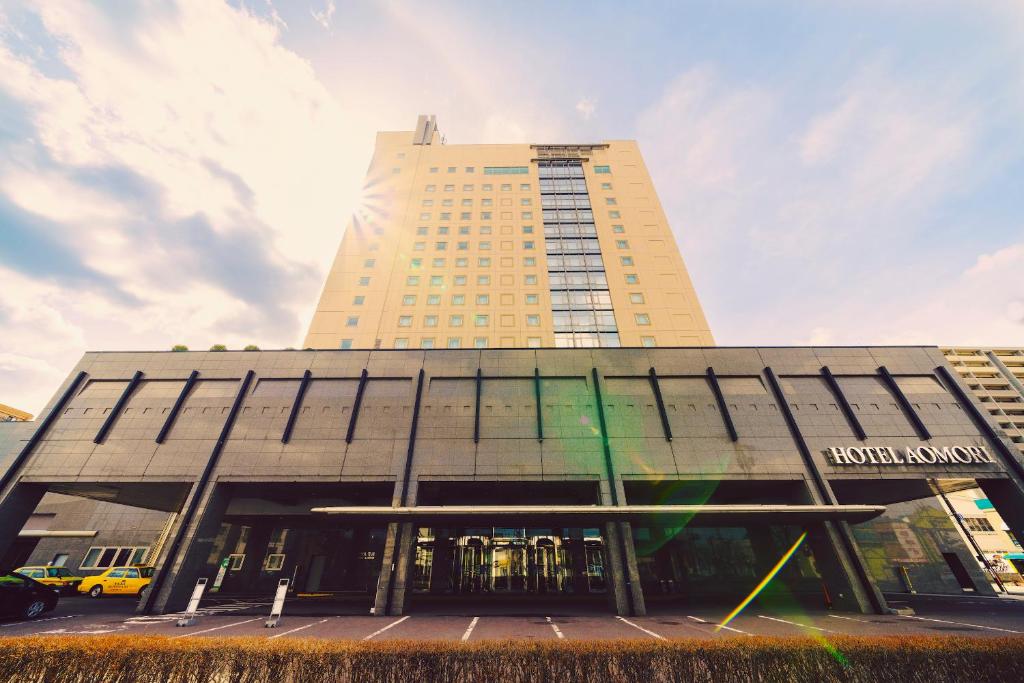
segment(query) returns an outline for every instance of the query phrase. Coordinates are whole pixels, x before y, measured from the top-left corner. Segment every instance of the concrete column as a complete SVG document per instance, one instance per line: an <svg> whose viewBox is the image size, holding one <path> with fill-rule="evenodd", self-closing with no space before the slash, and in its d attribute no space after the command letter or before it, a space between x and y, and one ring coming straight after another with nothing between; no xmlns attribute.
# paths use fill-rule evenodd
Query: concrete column
<svg viewBox="0 0 1024 683"><path fill-rule="evenodd" d="M173 544L168 544L157 562L157 571L164 574L163 579L153 605L153 611L158 614L183 610L186 606L197 579L205 575L212 582L216 574L216 567L207 567L206 563L231 497L226 485L216 484L208 487L205 493L199 492L197 483L189 496L202 495L202 499L190 525L186 528L184 537L174 556L170 556ZM177 526L172 532L172 538L179 532ZM247 553L246 564L251 560ZM190 504L186 499L185 508Z"/></svg>
<svg viewBox="0 0 1024 683"><path fill-rule="evenodd" d="M19 533L35 510L48 487L42 484L16 483L8 489L7 494L0 503L0 558L4 557L17 539ZM13 569L5 567L1 569Z"/></svg>
<svg viewBox="0 0 1024 683"><path fill-rule="evenodd" d="M625 552L626 569L628 573L628 587L632 594L633 616L642 616L646 614L645 600L640 579L632 531L631 523L625 522L620 524L621 534Z"/></svg>
<svg viewBox="0 0 1024 683"><path fill-rule="evenodd" d="M882 593L868 572L866 560L861 552L848 522L840 521L807 525L808 539L820 572L828 587L834 606L850 605L849 609L854 609L863 613L892 613ZM813 486L805 486L803 499L795 502L806 504L825 504ZM835 501L835 496L827 480L822 479L827 494ZM864 571L858 571L855 561Z"/></svg>
<svg viewBox="0 0 1024 683"><path fill-rule="evenodd" d="M377 616L386 616L388 612L388 604L391 591L391 576L396 560L396 545L398 538L399 524L393 522L388 524L382 555L380 572L378 578L377 586L372 613Z"/></svg>
<svg viewBox="0 0 1024 683"><path fill-rule="evenodd" d="M630 612L625 580L625 572L618 524L611 522L604 524L604 549L607 560L606 573L606 579L609 607L618 615L628 616Z"/></svg>
<svg viewBox="0 0 1024 683"><path fill-rule="evenodd" d="M609 605L619 616L640 616L646 614L645 603L639 576L630 523L619 523L609 522L604 525L605 537L605 552L608 560L606 569L609 594Z"/></svg>
<svg viewBox="0 0 1024 683"><path fill-rule="evenodd" d="M411 570L411 563L414 556L415 530L412 523L390 523L388 527L379 579L372 613L379 616L403 614L405 605L406 586ZM392 506L406 505L411 506L417 505L418 481L413 477L410 481L403 500L404 480L400 478L395 483L392 500Z"/></svg>
<svg viewBox="0 0 1024 683"><path fill-rule="evenodd" d="M884 598L874 582L869 579L866 585L861 581L844 545L840 530L837 526L846 522L825 522L808 525L806 529L808 535L806 542L810 544L818 569L828 589L834 608L860 612L865 614L876 613L868 591L874 591L876 600L885 609L886 604ZM852 539L852 531L847 527L845 531Z"/></svg>
<svg viewBox="0 0 1024 683"><path fill-rule="evenodd" d="M401 616L405 610L405 602L408 585L411 581L416 539L416 529L412 523L403 523L399 542L396 549L396 557L391 602L390 615Z"/></svg>

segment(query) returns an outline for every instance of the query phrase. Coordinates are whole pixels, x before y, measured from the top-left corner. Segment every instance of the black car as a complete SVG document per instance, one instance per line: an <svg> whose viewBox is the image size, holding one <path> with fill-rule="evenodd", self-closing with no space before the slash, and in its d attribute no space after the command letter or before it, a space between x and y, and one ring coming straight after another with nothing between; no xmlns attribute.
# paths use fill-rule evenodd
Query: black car
<svg viewBox="0 0 1024 683"><path fill-rule="evenodd" d="M17 617L29 619L38 617L45 612L53 610L58 604L59 594L57 590L25 576L14 573L0 574L0 616L9 617Z"/></svg>

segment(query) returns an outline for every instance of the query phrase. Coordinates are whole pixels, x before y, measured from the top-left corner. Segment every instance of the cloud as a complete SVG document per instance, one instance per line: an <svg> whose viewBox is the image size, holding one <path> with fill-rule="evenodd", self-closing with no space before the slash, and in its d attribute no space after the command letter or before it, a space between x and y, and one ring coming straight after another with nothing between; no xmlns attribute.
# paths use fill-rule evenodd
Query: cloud
<svg viewBox="0 0 1024 683"><path fill-rule="evenodd" d="M891 342L912 343L936 343L948 345L974 345L983 346L1024 345L1024 287L1019 274L1024 271L1024 242L1005 247L994 252L979 255L973 264L952 280L944 283L936 283L934 294L918 306L900 312L899 323L888 337Z"/></svg>
<svg viewBox="0 0 1024 683"><path fill-rule="evenodd" d="M256 18L248 10L197 0L139 8L127 15L71 0L24 9L8 17L13 30L0 32L0 231L7 246L0 254L0 268L5 272L0 362L12 375L5 379L3 402L35 411L86 349L165 348L180 342L202 349L217 341L236 347L252 341L266 347L297 345L320 288L322 274L341 237L344 217L354 212L373 130L353 120L320 82L309 64L281 45L281 20ZM19 301L31 302L45 319L32 318ZM53 334L64 341L44 353Z"/></svg>
<svg viewBox="0 0 1024 683"><path fill-rule="evenodd" d="M801 161L816 172L839 171L850 192L866 201L879 202L900 201L929 186L938 191L945 187L943 173L955 167L971 146L972 113L962 111L949 100L916 92L869 68L847 87L843 99L832 109L813 117L799 142Z"/></svg>
<svg viewBox="0 0 1024 683"><path fill-rule="evenodd" d="M313 18L325 29L330 30L333 17L336 11L336 8L334 0L326 0L326 1L322 9L318 10L311 9L310 12Z"/></svg>
<svg viewBox="0 0 1024 683"><path fill-rule="evenodd" d="M588 121L595 115L597 103L596 99L583 97L577 102L575 106L576 111L581 115L584 121Z"/></svg>
<svg viewBox="0 0 1024 683"><path fill-rule="evenodd" d="M702 65L681 72L637 118L637 135L719 343L874 343L899 340L921 344L972 338L994 344L1024 344L1024 330L1011 319L1022 293L1014 284L989 294L984 304L969 305L959 288L986 299L974 270L1016 258L1016 239L978 240L978 236L1021 234L1018 227L951 222L947 208L1020 156L1004 151L1018 141L983 137L982 129L1010 114L990 102L970 96L975 84L961 74L908 75L871 61L809 98L782 82L763 80L754 85L732 80L714 66ZM1011 272L1001 266L983 280L991 287Z"/></svg>
<svg viewBox="0 0 1024 683"><path fill-rule="evenodd" d="M0 348L0 396L3 402L37 413L45 403L68 371L67 360L67 348L82 349L86 343L84 330L65 316L68 290L57 284L39 281L0 265L0 280L5 284L0 289Z"/></svg>

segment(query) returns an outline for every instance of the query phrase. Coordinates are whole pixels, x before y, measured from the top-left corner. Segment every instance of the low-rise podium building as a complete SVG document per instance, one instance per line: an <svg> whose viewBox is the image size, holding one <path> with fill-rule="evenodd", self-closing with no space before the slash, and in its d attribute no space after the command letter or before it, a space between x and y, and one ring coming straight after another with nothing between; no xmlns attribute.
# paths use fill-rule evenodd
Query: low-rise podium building
<svg viewBox="0 0 1024 683"><path fill-rule="evenodd" d="M0 546L8 545L47 491L178 514L156 561L160 572L144 606L156 612L181 609L199 576L227 595L270 595L279 578L289 578L295 596L331 596L340 611L396 614L442 602L540 598L595 602L621 614L640 614L658 602L738 602L803 532L808 538L774 583L774 597L869 611L886 609L883 593L908 578L923 592L934 575L962 572L980 593L991 591L956 532L923 540L898 533L906 514L885 512L932 496L934 489L980 485L1013 530L1024 525L1024 479L1015 451L936 348L878 348L726 348L307 351L87 354L69 376L4 476L0 518Z"/></svg>

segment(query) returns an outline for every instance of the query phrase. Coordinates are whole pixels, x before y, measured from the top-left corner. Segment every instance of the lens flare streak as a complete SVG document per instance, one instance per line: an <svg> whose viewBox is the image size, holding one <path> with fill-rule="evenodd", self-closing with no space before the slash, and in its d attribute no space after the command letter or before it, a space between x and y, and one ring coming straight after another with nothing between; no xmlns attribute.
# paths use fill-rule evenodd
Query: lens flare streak
<svg viewBox="0 0 1024 683"><path fill-rule="evenodd" d="M740 604L731 612L726 617L715 629L716 633L728 625L771 581L794 554L806 538L808 532L803 532L794 543L762 580Z"/></svg>

